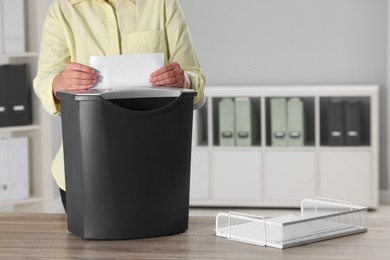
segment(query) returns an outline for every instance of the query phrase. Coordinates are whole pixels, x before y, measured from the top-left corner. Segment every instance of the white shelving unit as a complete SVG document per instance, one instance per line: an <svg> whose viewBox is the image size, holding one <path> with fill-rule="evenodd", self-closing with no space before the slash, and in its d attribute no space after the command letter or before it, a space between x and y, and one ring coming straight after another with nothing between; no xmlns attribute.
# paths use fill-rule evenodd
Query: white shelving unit
<svg viewBox="0 0 390 260"><path fill-rule="evenodd" d="M207 101L206 105L194 113L193 149L191 179L191 197L190 202L192 206L283 207L299 207L302 198L319 196L351 201L356 204L374 208L378 207L379 179L379 123L378 86L372 86L229 86L208 86L205 93ZM249 147L235 147L218 146L218 101L226 97L247 97L251 99L260 133L260 141ZM328 146L324 132L324 112L326 101L333 98L361 100L364 121L362 146ZM274 97L300 97L304 102L307 131L306 144L301 147L271 147L270 124L270 107L269 100Z"/></svg>
<svg viewBox="0 0 390 260"><path fill-rule="evenodd" d="M17 64L24 63L28 64L29 71L29 82L31 82L32 110L32 125L20 126L0 127L0 138L21 137L29 137L29 161L30 197L23 200L8 201L0 202L0 209L4 209L21 212L49 212L53 210L54 195L53 182L50 171L52 156L52 145L51 118L49 114L44 111L40 103L32 89L32 80L36 73L43 21L44 21L49 1L44 0L25 1L25 21L26 45L27 51L23 53L0 53L0 64Z"/></svg>

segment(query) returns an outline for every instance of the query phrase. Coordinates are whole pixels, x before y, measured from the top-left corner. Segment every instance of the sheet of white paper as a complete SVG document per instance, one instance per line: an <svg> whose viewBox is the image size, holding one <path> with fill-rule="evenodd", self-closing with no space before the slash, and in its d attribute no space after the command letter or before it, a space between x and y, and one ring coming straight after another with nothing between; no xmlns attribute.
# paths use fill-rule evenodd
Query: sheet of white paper
<svg viewBox="0 0 390 260"><path fill-rule="evenodd" d="M285 215L278 217L270 218L266 220L266 223L281 223L281 224L300 219L301 218L297 216L292 214L287 214L289 215Z"/></svg>
<svg viewBox="0 0 390 260"><path fill-rule="evenodd" d="M92 56L90 59L90 66L96 69L99 73L99 81L94 88L101 89L111 89L126 88L136 86L151 86L150 81L150 75L156 70L160 68L164 65L164 53L147 53L145 54L115 55L116 56Z"/></svg>

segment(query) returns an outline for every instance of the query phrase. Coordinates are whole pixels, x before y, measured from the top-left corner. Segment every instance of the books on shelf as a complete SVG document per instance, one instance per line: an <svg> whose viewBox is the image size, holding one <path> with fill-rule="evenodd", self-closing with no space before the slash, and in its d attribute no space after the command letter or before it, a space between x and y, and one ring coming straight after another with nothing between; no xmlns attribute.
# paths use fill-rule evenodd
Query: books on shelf
<svg viewBox="0 0 390 260"><path fill-rule="evenodd" d="M215 125L215 146L247 146L264 145L275 147L302 147L315 145L315 123L314 98L306 97L267 97L265 106L266 124L264 128L260 124L261 119L258 114L261 107L255 99L251 97L224 97L216 98L216 106L213 106L217 115ZM370 121L365 99L357 97L322 97L320 101L319 120L320 137L319 142L321 146L359 146L370 143L369 129L364 128L363 122ZM201 136L208 126L201 126L202 119L205 115L197 114L194 123L194 140L200 139L207 142L207 137ZM259 143L261 131L265 130L267 139ZM257 103L257 108L252 104Z"/></svg>

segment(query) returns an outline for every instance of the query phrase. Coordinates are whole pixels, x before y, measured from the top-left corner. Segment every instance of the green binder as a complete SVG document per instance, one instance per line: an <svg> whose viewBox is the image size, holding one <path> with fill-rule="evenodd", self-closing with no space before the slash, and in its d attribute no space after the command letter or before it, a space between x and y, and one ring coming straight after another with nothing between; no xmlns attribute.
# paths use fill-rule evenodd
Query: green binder
<svg viewBox="0 0 390 260"><path fill-rule="evenodd" d="M219 103L219 142L220 146L235 146L235 114L234 103L233 99L229 98L223 98Z"/></svg>
<svg viewBox="0 0 390 260"><path fill-rule="evenodd" d="M252 104L250 98L246 97L236 97L235 100L235 106L236 128L236 142L237 146L253 146L256 132L254 125L254 116Z"/></svg>
<svg viewBox="0 0 390 260"><path fill-rule="evenodd" d="M271 136L272 146L287 146L287 140L286 136L287 126L287 121L286 102L286 98L271 98L270 102L271 110L271 130L272 138Z"/></svg>
<svg viewBox="0 0 390 260"><path fill-rule="evenodd" d="M288 146L304 146L305 137L304 120L304 106L303 101L299 98L290 98L287 103L287 142Z"/></svg>

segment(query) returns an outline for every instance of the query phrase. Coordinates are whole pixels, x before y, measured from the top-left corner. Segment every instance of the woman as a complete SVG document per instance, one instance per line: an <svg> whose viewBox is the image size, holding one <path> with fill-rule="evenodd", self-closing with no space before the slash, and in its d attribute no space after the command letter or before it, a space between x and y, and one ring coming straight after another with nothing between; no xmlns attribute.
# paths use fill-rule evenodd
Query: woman
<svg viewBox="0 0 390 260"><path fill-rule="evenodd" d="M86 90L92 88L97 82L96 70L88 66L91 56L102 56L128 54L164 52L165 56L165 66L151 74L150 81L153 86L159 87L170 86L196 89L198 94L194 101L198 106L202 103L205 84L205 77L202 73L192 41L181 9L177 0L54 0L49 9L44 27L38 71L34 83L34 89L46 110L53 115L60 115L60 101L56 95L59 90ZM52 163L52 173L61 191L61 196L65 205L65 182L63 152L62 146Z"/></svg>

